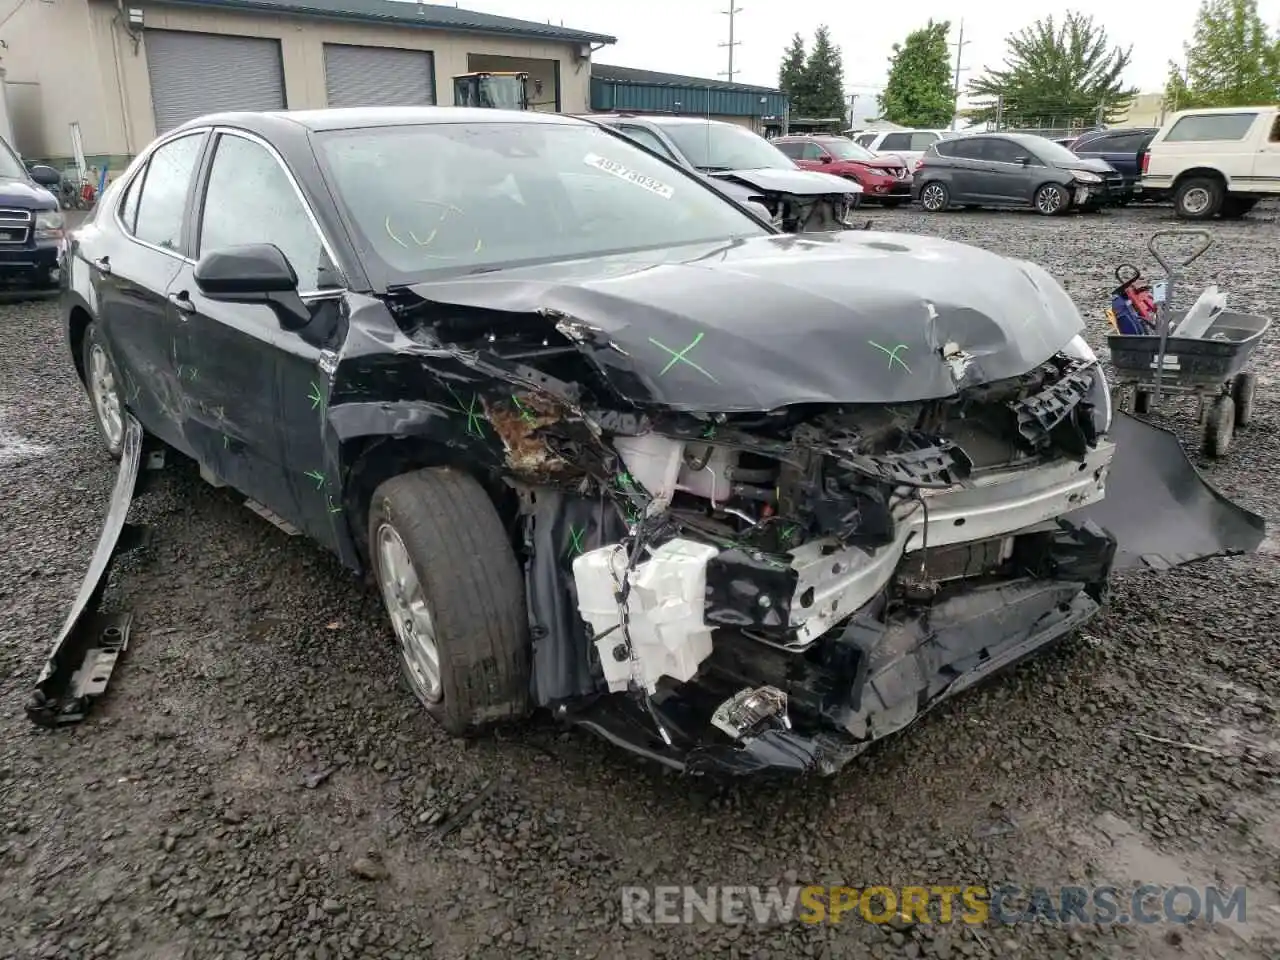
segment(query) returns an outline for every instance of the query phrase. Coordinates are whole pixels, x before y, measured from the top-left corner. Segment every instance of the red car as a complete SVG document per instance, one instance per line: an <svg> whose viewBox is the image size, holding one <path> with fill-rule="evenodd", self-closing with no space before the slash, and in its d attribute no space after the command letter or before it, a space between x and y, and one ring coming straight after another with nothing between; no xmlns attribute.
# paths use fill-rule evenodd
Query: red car
<svg viewBox="0 0 1280 960"><path fill-rule="evenodd" d="M886 207L893 208L910 200L912 176L904 160L893 155L877 156L853 141L840 136L787 136L771 141L786 155L803 168L821 171L857 181L863 188L863 200L877 202Z"/></svg>

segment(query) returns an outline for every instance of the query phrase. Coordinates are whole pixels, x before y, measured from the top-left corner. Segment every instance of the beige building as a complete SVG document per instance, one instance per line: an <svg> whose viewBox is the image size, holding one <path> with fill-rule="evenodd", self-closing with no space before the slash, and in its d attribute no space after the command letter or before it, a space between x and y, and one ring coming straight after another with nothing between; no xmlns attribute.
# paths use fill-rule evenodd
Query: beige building
<svg viewBox="0 0 1280 960"><path fill-rule="evenodd" d="M323 108L327 106L453 104L453 76L473 71L526 71L530 76L530 98L535 109L581 114L589 108L592 53L616 38L573 29L467 11L456 7L387 0L11 0L18 6L0 27L6 101L15 145L26 158L66 166L75 155L77 138L90 166L106 164L115 172L156 136L196 116L215 111Z"/></svg>
<svg viewBox="0 0 1280 960"><path fill-rule="evenodd" d="M1115 127L1158 127L1162 125L1166 116L1166 107L1163 93L1146 93L1137 95L1129 105L1123 116L1116 119L1110 126Z"/></svg>

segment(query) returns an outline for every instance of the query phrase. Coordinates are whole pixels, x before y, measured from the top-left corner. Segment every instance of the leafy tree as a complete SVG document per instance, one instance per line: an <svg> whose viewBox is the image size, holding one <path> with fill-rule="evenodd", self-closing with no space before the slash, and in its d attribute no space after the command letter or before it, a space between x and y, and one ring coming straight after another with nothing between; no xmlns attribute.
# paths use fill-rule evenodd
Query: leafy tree
<svg viewBox="0 0 1280 960"><path fill-rule="evenodd" d="M843 70L841 51L831 41L828 27L822 24L815 32L814 43L805 64L804 97L799 105L793 101L791 109L793 114L815 118L845 117L845 104Z"/></svg>
<svg viewBox="0 0 1280 960"><path fill-rule="evenodd" d="M1136 89L1124 85L1121 78L1130 61L1131 49L1111 46L1107 32L1089 16L1069 11L1060 24L1051 15L1006 38L1008 52L1002 69L987 68L985 74L968 85L969 94L987 101L966 113L977 122L990 122L1000 114L1014 125L1041 118L1059 124L1070 120L1107 124L1116 121L1137 93Z"/></svg>
<svg viewBox="0 0 1280 960"><path fill-rule="evenodd" d="M1274 36L1259 16L1256 0L1203 0L1198 14L1193 43L1186 45L1186 74L1173 63L1166 91L1166 103L1173 110L1204 106L1213 107L1245 106L1270 103L1280 99L1280 37Z"/></svg>
<svg viewBox="0 0 1280 960"><path fill-rule="evenodd" d="M934 23L931 19L926 27L909 33L902 44L894 43L887 83L878 100L881 115L887 120L909 127L935 128L944 127L951 122L954 112L952 77L948 46L949 22Z"/></svg>
<svg viewBox="0 0 1280 960"><path fill-rule="evenodd" d="M779 88L785 93L793 97L800 93L803 86L806 58L804 40L798 32L793 37L789 46L784 53L783 58L779 71Z"/></svg>

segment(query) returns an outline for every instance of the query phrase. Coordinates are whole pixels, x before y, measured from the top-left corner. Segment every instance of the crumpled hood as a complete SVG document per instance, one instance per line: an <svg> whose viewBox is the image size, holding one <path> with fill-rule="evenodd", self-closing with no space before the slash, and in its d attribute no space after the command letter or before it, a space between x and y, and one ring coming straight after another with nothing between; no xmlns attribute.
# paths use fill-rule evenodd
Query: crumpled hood
<svg viewBox="0 0 1280 960"><path fill-rule="evenodd" d="M863 192L861 186L849 180L829 174L801 169L762 168L758 169L713 172L710 176L717 179L740 182L759 190L774 193L787 193L803 196L838 194L854 194Z"/></svg>
<svg viewBox="0 0 1280 960"><path fill-rule="evenodd" d="M1103 175L1108 174L1113 174L1118 171L1103 159L1082 157L1073 161L1055 161L1054 166L1061 169L1083 170Z"/></svg>
<svg viewBox="0 0 1280 960"><path fill-rule="evenodd" d="M22 209L41 210L58 209L58 202L51 192L39 185L19 179L0 179L0 205L7 205Z"/></svg>
<svg viewBox="0 0 1280 960"><path fill-rule="evenodd" d="M912 235L846 231L830 234L784 235L511 269L462 279L415 284L410 290L430 302L548 316L592 358L616 391L640 405L704 412L765 411L796 403L888 403L947 397L967 386L1025 373L1053 355L1083 329L1083 321L1066 291L1041 268L961 244Z"/></svg>

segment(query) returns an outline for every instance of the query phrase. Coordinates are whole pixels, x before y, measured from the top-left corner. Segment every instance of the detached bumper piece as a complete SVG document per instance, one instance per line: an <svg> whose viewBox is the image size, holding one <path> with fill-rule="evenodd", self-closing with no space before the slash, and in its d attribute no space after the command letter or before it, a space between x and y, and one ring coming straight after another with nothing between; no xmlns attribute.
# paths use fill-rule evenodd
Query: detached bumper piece
<svg viewBox="0 0 1280 960"><path fill-rule="evenodd" d="M128 646L131 614L103 615L98 611L113 562L118 556L145 543L147 528L127 523L126 518L136 491L143 457L143 431L136 419L127 415L124 446L108 512L86 576L26 706L27 717L38 726L51 727L78 722L86 717L93 702L103 695L118 659Z"/></svg>
<svg viewBox="0 0 1280 960"><path fill-rule="evenodd" d="M901 586L920 564L918 555L907 556L896 582L854 614L841 631L823 638L801 656L728 629L717 630L715 649L692 682L658 690L647 705L626 694L603 697L568 717L614 742L665 765L691 773L717 776L833 774L870 744L908 725L921 713L1078 628L1100 610L1116 548L1115 541L1097 525L1056 520L1017 534L1006 568L1018 573L940 585L926 598L915 600ZM673 740L668 746L656 735L651 708Z"/></svg>

